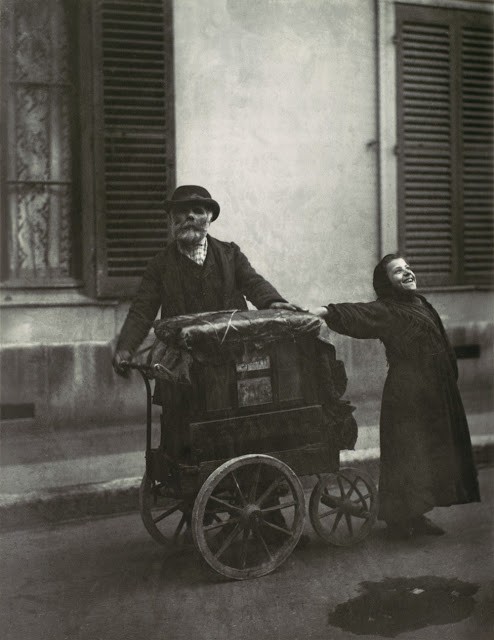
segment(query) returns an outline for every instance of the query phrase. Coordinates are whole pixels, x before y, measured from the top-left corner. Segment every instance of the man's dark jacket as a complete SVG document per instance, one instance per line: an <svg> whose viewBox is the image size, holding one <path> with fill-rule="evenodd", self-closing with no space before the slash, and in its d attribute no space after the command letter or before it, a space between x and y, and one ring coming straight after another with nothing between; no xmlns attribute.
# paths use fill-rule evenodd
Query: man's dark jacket
<svg viewBox="0 0 494 640"><path fill-rule="evenodd" d="M183 260L190 260L179 254L175 241L150 261L144 274L137 293L121 331L116 350L127 350L133 353L147 335L160 308L162 318L196 312L187 303L183 288L183 279L180 266ZM258 309L268 308L272 302L285 301L275 288L253 269L247 258L234 242L223 242L208 235L208 256L204 267L214 261L214 268L211 272L216 280L220 279L220 306L214 310L226 309L248 309L244 296ZM216 288L219 282L214 282Z"/></svg>

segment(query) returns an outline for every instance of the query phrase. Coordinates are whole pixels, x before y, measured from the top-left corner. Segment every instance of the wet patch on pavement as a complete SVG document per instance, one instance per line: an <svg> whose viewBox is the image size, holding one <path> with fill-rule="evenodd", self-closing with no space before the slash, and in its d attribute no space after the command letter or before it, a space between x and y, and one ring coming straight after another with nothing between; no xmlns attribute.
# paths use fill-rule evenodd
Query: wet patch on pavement
<svg viewBox="0 0 494 640"><path fill-rule="evenodd" d="M360 586L362 594L353 599L338 605L328 618L329 625L357 634L371 634L394 638L401 633L433 625L448 624L457 622L471 616L476 603L473 597L479 588L477 585L457 580L433 576L422 576L415 578L387 578L379 582L362 582Z"/></svg>

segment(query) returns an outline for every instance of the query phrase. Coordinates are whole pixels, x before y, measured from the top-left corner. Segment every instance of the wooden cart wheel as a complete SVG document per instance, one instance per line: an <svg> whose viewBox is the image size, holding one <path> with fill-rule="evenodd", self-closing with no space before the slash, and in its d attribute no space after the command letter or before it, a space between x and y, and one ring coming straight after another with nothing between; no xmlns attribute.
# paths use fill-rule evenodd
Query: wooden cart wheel
<svg viewBox="0 0 494 640"><path fill-rule="evenodd" d="M312 491L309 506L309 513L311 522L318 535L328 543L338 546L350 546L364 539L370 532L377 518L378 506L378 498L376 486L369 474L360 470L349 468L345 468L336 473L322 476Z"/></svg>
<svg viewBox="0 0 494 640"><path fill-rule="evenodd" d="M188 542L184 535L187 530L187 525L190 525L192 502L172 497L167 494L166 487L157 482L153 483L145 473L142 479L139 492L139 502L141 518L146 529L156 542L169 546L182 546Z"/></svg>
<svg viewBox="0 0 494 640"><path fill-rule="evenodd" d="M271 572L286 560L295 547L303 530L305 515L305 503L303 489L297 476L286 464L270 456L258 454L251 454L229 460L211 473L202 486L195 500L192 515L192 531L194 543L205 560L215 571L229 578L244 579L263 576Z"/></svg>

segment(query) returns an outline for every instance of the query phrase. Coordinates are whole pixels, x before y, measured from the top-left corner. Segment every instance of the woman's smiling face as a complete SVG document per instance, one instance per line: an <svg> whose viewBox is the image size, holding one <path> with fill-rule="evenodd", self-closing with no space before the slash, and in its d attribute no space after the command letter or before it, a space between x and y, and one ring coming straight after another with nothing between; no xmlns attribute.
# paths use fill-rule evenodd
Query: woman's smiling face
<svg viewBox="0 0 494 640"><path fill-rule="evenodd" d="M408 263L402 258L397 258L390 261L386 266L387 275L390 280L393 287L397 290L402 292L405 291L416 291L416 278Z"/></svg>

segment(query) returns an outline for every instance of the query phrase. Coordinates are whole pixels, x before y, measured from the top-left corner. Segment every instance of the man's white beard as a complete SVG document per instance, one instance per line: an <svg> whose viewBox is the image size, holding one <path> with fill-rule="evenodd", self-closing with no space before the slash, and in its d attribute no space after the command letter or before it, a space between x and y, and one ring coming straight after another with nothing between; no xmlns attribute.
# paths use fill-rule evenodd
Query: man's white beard
<svg viewBox="0 0 494 640"><path fill-rule="evenodd" d="M179 243L185 245L190 245L192 246L201 243L207 234L207 230L199 230L191 228L181 229L175 232L175 236Z"/></svg>

